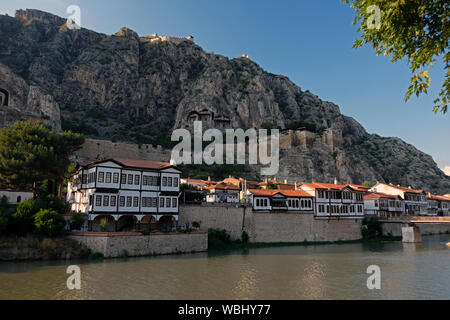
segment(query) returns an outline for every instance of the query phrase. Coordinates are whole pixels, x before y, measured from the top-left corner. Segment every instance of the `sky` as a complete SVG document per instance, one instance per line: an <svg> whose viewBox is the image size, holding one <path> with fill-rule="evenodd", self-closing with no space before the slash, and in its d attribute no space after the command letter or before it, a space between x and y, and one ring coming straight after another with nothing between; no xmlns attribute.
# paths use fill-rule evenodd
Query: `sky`
<svg viewBox="0 0 450 320"><path fill-rule="evenodd" d="M246 53L266 71L287 76L303 90L308 90L317 95L323 100L337 104L343 114L353 117L365 127L368 132L390 137L398 137L431 155L440 167L450 173L450 114L432 113L433 101L437 96L444 78L443 63L438 63L431 69L432 86L427 95L415 97L405 104L404 95L408 87L411 74L405 61L391 63L389 57L375 55L373 48L367 46L360 49L352 49L353 42L359 38L357 27L352 24L354 17L353 9L339 0L280 0L276 1L260 0L109 0L18 0L10 1L0 0L0 14L14 15L15 9L32 8L50 12L63 17L71 16L66 11L69 5L78 5L81 10L81 27L111 35L124 26L134 30L141 36L157 33L161 35L184 36L193 35L197 44L207 51L233 58Z"/></svg>

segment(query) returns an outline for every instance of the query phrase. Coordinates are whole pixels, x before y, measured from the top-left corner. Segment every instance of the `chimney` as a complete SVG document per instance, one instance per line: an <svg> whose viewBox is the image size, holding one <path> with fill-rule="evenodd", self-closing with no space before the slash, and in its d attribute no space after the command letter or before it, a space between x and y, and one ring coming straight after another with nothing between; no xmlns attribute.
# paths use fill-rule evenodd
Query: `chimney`
<svg viewBox="0 0 450 320"><path fill-rule="evenodd" d="M285 184L288 184L288 180L286 178L284 181Z"/></svg>
<svg viewBox="0 0 450 320"><path fill-rule="evenodd" d="M211 182L211 178L212 177L208 176L208 182Z"/></svg>
<svg viewBox="0 0 450 320"><path fill-rule="evenodd" d="M337 178L335 176L334 183L336 186L338 183Z"/></svg>

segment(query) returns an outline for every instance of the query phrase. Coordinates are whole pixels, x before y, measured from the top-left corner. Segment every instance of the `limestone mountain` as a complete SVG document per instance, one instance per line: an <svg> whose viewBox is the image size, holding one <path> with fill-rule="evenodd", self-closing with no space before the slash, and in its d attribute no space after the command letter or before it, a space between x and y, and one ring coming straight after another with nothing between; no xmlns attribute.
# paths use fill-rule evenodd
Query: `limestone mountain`
<svg viewBox="0 0 450 320"><path fill-rule="evenodd" d="M1 115L0 126L7 126L17 119L41 118L56 129L72 129L94 138L170 146L170 132L177 127L190 128L194 120L202 120L205 128L243 128L278 127L285 130L282 136L282 158L278 178L301 181L319 180L329 182L336 178L341 182L361 183L365 180L391 182L441 193L450 193L450 178L444 175L430 156L397 138L384 138L367 133L357 121L340 113L339 107L330 102L323 101L308 91L303 91L286 77L268 73L246 56L233 59L207 52L197 45L192 37L180 38L159 36L155 34L144 36L124 27L112 36L85 29L71 30L64 19L41 10L17 10L14 17L0 15L0 89Z"/></svg>

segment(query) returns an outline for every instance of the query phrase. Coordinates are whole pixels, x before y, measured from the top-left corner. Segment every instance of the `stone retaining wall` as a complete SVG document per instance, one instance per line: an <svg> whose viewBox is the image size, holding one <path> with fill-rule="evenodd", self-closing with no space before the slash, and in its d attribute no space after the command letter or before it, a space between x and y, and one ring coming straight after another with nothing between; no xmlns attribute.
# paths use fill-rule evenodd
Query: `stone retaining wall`
<svg viewBox="0 0 450 320"><path fill-rule="evenodd" d="M316 219L313 214L290 214L254 213L252 218L253 222L248 233L250 234L251 241L260 243L283 242L301 242L305 241L312 242L331 242L338 241L357 240L362 238L361 231L362 219L342 219L338 220Z"/></svg>
<svg viewBox="0 0 450 320"><path fill-rule="evenodd" d="M313 241L323 242L345 240L354 240L361 239L361 219L342 219L338 220L316 219L313 214L291 213L273 213L253 212L252 207L215 205L216 206L206 206L180 205L179 224L183 225L187 223L191 224L193 221L201 222L202 229L223 229L227 230L233 240L241 239L242 231L247 231L251 242L262 243L294 242Z"/></svg>
<svg viewBox="0 0 450 320"><path fill-rule="evenodd" d="M207 232L203 231L188 233L153 234L146 236L139 233L72 233L69 237L78 242L85 245L94 252L102 253L105 258L111 258L131 256L145 256L171 254L201 252L208 251L208 239Z"/></svg>
<svg viewBox="0 0 450 320"><path fill-rule="evenodd" d="M436 235L441 234L450 233L450 224L418 224L418 226L422 235ZM402 230L403 224L398 222L385 222L381 223L382 231L383 236L389 236L402 237Z"/></svg>

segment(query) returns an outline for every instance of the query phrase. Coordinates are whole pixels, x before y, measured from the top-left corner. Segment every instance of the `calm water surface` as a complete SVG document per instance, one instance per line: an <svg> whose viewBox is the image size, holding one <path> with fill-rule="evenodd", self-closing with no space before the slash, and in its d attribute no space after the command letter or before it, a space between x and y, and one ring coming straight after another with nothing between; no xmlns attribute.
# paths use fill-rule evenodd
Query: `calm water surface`
<svg viewBox="0 0 450 320"><path fill-rule="evenodd" d="M265 248L219 254L195 254L175 256L107 260L99 262L76 261L69 262L40 262L0 263L0 299L276 299L450 299L450 249L444 245L450 241L450 235L424 237L422 244L405 244L398 242L371 244L355 244L297 247ZM66 270L69 264L77 264L81 269L81 290L68 290L66 286L67 277ZM369 276L366 271L369 265L378 265L382 271L381 290L367 290L366 281Z"/></svg>

